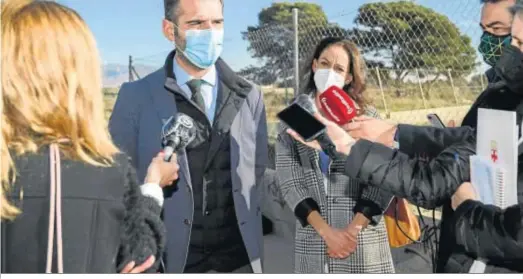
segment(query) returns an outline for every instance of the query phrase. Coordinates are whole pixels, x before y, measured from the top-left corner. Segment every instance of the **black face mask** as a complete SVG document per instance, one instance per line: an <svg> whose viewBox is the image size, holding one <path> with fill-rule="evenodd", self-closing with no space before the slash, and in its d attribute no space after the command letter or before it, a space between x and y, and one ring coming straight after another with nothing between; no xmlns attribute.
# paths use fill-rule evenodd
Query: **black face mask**
<svg viewBox="0 0 523 279"><path fill-rule="evenodd" d="M507 45L504 49L499 61L495 64L494 69L496 74L500 79L506 83L507 88L516 93L523 91L523 54L518 48L511 45Z"/></svg>
<svg viewBox="0 0 523 279"><path fill-rule="evenodd" d="M510 34L500 36L492 34L486 31L484 31L481 37L480 42L478 49L482 55L485 62L490 66L494 66L499 59L503 52L504 47L510 45L512 39Z"/></svg>

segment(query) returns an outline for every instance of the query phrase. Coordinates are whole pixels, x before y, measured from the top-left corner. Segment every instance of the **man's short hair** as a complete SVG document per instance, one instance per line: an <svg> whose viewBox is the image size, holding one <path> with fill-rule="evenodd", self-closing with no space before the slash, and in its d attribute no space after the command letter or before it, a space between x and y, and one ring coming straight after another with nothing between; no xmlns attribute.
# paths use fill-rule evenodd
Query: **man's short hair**
<svg viewBox="0 0 523 279"><path fill-rule="evenodd" d="M164 13L165 19L173 21L176 16L178 7L180 0L164 0ZM223 0L220 0L221 4L222 2L222 8L224 3Z"/></svg>
<svg viewBox="0 0 523 279"><path fill-rule="evenodd" d="M492 3L496 3L505 1L507 0L480 0L480 4Z"/></svg>

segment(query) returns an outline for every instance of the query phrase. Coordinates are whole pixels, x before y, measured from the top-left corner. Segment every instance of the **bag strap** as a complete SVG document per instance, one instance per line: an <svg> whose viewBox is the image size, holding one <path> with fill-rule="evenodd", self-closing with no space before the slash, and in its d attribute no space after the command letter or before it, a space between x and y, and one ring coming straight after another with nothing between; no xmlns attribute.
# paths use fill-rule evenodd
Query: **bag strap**
<svg viewBox="0 0 523 279"><path fill-rule="evenodd" d="M61 193L61 165L59 147L54 143L50 145L50 201L49 214L48 237L46 268L46 273L52 273L52 266L54 246L54 236L55 220L56 222L57 250L57 265L58 273L63 273L63 257L62 234Z"/></svg>

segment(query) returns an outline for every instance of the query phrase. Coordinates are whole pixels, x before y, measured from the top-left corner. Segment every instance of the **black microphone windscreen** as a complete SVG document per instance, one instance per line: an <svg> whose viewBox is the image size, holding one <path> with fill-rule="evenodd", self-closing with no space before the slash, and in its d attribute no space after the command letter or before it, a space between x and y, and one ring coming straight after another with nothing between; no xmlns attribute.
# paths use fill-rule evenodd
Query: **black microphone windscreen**
<svg viewBox="0 0 523 279"><path fill-rule="evenodd" d="M172 147L176 150L179 150L184 148L195 138L196 134L196 126L193 119L187 115L182 113L178 113L174 116L169 118L164 124L162 131L162 142L167 142L170 140L171 142L177 145Z"/></svg>
<svg viewBox="0 0 523 279"><path fill-rule="evenodd" d="M177 117L177 122L178 122L180 126L179 133L179 144L177 148L178 150L184 148L195 138L196 134L196 125L194 124L194 120L190 117L184 114L178 112Z"/></svg>

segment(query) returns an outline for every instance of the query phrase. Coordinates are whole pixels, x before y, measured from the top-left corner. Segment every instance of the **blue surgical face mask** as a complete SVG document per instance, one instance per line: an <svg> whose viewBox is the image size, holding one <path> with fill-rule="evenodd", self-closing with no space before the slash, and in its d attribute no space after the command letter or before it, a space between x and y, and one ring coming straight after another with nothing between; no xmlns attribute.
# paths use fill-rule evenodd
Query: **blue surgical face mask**
<svg viewBox="0 0 523 279"><path fill-rule="evenodd" d="M223 48L223 41L224 33L223 29L208 29L204 30L192 29L186 31L185 34L186 45L184 51L178 48L187 59L195 66L202 69L206 69L212 66L221 55Z"/></svg>

